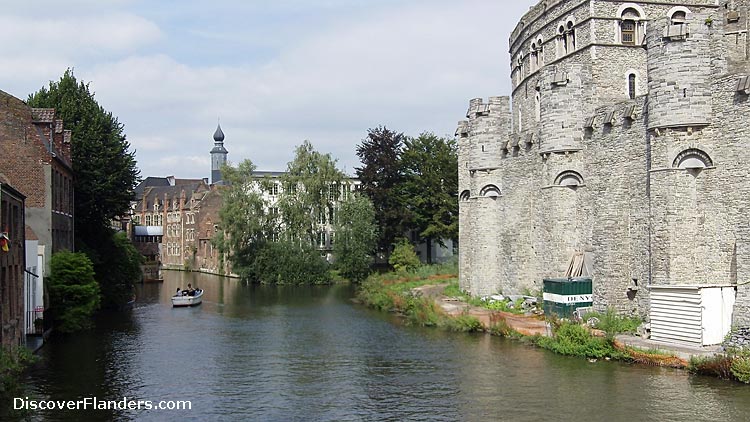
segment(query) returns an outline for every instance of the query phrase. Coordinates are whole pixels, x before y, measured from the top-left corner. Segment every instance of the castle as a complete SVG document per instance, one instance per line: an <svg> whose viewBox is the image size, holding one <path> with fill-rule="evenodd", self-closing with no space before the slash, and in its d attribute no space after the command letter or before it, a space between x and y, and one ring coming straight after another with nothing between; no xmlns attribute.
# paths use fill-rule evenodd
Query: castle
<svg viewBox="0 0 750 422"><path fill-rule="evenodd" d="M541 279L568 276L573 265L592 277L594 308L613 307L622 313L636 313L652 321L665 321L672 333L684 330L693 333L674 335L672 340L692 342L713 315L700 314L700 304L714 299L725 325L750 326L750 276L750 67L750 0L670 0L627 2L607 0L548 0L537 3L523 16L510 36L512 96L470 100L467 119L458 123L459 167L460 286L473 294L515 293L542 288ZM695 299L698 305L688 310L680 308ZM681 326L692 315L700 322ZM711 288L718 288L718 303Z"/></svg>

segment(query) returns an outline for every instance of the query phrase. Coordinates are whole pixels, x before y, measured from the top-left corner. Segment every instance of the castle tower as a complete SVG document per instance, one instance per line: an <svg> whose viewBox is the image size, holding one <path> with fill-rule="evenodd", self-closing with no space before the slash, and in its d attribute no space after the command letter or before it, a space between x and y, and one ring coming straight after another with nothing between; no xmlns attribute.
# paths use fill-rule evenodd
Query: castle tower
<svg viewBox="0 0 750 422"><path fill-rule="evenodd" d="M211 172L211 184L223 184L221 172L221 167L226 164L228 152L223 145L224 138L224 134L219 124L213 136L213 138L215 143L213 148L210 152L212 165Z"/></svg>

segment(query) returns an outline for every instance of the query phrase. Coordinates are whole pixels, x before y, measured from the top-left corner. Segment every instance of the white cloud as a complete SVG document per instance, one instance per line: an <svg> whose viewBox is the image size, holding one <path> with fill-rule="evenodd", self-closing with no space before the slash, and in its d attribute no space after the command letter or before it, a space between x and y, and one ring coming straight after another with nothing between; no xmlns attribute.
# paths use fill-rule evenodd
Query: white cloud
<svg viewBox="0 0 750 422"><path fill-rule="evenodd" d="M331 152L350 173L357 164L354 149L369 128L382 124L414 136L425 130L441 135L452 133L472 97L509 94L507 39L517 18L529 6L490 1L414 1L391 3L360 2L344 15L340 7L327 10L341 14L288 33L284 22L252 22L253 13L264 10L266 2L241 3L236 13L247 13L248 25L265 29L264 37L281 40L278 45L255 39L245 40L247 29L212 25L223 30L211 37L202 25L180 28L180 34L200 33L207 50L191 50L189 61L176 52L191 40L176 39L174 29L156 17L166 13L168 8L149 14L135 11L136 2L127 10L102 9L82 17L67 16L35 25L58 29L61 44L48 45L54 31L43 29L41 34L21 28L15 17L0 18L0 27L9 20L29 37L40 60L30 75L8 79L20 84L34 78L44 78L33 85L33 91L50 79L57 79L66 66L75 66L77 78L89 81L99 103L120 118L145 176L173 174L183 177L201 177L209 175L209 152L217 117L221 118L232 163L249 157L262 169L282 171L301 141L308 138L320 151ZM273 13L327 8L295 0L274 6ZM32 66L35 58L16 47L0 47L0 54ZM249 55L261 44L279 47L261 65ZM188 3L178 14L198 13L197 3ZM214 58L226 56L236 57L228 62ZM8 70L0 70L0 76L13 77ZM107 31L119 27L111 40ZM216 7L228 8L228 2L219 2ZM12 29L5 28L0 35L7 36ZM222 51L227 40L232 50ZM200 53L212 58L200 61ZM194 15L193 23L203 21Z"/></svg>
<svg viewBox="0 0 750 422"><path fill-rule="evenodd" d="M66 57L88 55L106 55L129 50L157 41L162 35L156 24L138 16L128 13L115 12L110 14L100 15L56 17L38 17L0 16L0 38L7 40L14 39L20 42L0 44L0 53L4 55L15 54L31 51L46 52L58 57Z"/></svg>

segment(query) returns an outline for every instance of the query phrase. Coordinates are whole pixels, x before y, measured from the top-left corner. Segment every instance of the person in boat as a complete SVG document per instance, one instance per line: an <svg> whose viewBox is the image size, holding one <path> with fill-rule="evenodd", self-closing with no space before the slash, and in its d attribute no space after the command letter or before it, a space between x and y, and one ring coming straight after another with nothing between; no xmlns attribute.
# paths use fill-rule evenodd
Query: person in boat
<svg viewBox="0 0 750 422"><path fill-rule="evenodd" d="M181 296L181 289L178 287L176 290L175 296Z"/></svg>
<svg viewBox="0 0 750 422"><path fill-rule="evenodd" d="M195 295L195 291L189 282L187 289L187 295L189 296L193 296Z"/></svg>

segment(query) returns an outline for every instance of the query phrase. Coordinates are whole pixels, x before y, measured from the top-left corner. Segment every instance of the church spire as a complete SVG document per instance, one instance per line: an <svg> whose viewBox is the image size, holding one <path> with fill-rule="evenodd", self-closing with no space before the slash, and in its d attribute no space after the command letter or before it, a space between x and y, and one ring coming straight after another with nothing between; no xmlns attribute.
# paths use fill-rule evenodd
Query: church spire
<svg viewBox="0 0 750 422"><path fill-rule="evenodd" d="M223 143L225 136L219 124L217 124L217 128L213 136L213 138L215 143L213 148L210 152L212 165L211 170L211 184L223 184L221 172L221 167L226 164L228 152L224 147Z"/></svg>

